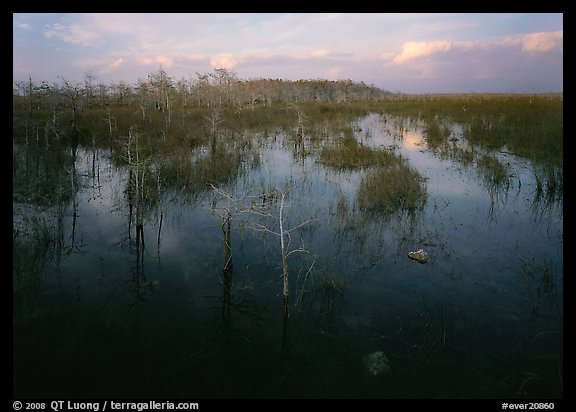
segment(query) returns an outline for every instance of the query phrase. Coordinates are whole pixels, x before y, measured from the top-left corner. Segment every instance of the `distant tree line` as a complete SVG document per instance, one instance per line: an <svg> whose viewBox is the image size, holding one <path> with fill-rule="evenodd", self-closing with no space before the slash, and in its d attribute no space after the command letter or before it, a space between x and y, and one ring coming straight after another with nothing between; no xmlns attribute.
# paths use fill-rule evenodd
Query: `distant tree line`
<svg viewBox="0 0 576 412"><path fill-rule="evenodd" d="M110 84L97 81L96 76L89 72L84 74L83 82L72 82L60 77L60 82L51 84L46 81L34 82L32 78L14 82L14 104L25 104L29 115L34 110L50 110L56 113L60 107L71 108L73 111L96 107L137 107L145 118L147 110L159 110L169 115L172 110L190 107L231 107L246 108L260 106L269 106L276 102L344 102L380 100L389 97L391 93L370 85L349 80L303 80L259 79L243 80L238 78L234 72L221 68L205 74L196 73L195 78L174 80L164 69L160 68L157 72L151 74L145 79L138 79L133 85L123 81Z"/></svg>

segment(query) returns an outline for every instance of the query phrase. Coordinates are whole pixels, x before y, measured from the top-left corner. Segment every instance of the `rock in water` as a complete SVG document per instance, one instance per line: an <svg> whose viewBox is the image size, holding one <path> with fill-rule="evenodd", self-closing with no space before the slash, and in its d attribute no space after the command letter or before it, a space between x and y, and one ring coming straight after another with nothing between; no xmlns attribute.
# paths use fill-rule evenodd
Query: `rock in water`
<svg viewBox="0 0 576 412"><path fill-rule="evenodd" d="M363 356L363 372L364 378L366 382L373 382L378 381L390 375L391 373L391 369L389 364L389 360L385 354L381 351L376 351Z"/></svg>
<svg viewBox="0 0 576 412"><path fill-rule="evenodd" d="M408 257L419 262L419 263L424 264L428 261L428 255L423 249L419 249L419 250L414 252L414 251L408 253Z"/></svg>

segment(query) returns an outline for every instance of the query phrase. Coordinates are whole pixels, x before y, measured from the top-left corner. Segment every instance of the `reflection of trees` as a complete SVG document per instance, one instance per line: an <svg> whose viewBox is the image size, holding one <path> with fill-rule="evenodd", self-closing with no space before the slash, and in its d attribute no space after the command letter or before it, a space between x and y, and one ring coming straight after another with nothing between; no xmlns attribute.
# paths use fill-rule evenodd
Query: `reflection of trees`
<svg viewBox="0 0 576 412"><path fill-rule="evenodd" d="M137 225L136 236L133 250L131 247L131 253L134 253L135 257L131 281L134 289L135 302L132 306L139 306L145 299L147 293L154 290L155 284L151 281L147 281L144 272L144 254L145 250L144 233L143 225Z"/></svg>
<svg viewBox="0 0 576 412"><path fill-rule="evenodd" d="M221 199L225 201L224 205L218 206L218 200L214 201L213 208L220 216L222 223L220 227L223 235L222 291L221 307L222 317L228 331L230 330L232 313L240 314L253 319L261 319L264 308L258 304L252 290L247 290L241 295L234 296L233 289L233 258L231 237L232 235L232 219L234 214L241 214L245 211L239 207L239 203L244 199L234 197L223 190L212 185L212 189Z"/></svg>
<svg viewBox="0 0 576 412"><path fill-rule="evenodd" d="M244 196L240 198L235 198L221 189L212 186L213 190L228 201L228 205L220 209L220 214L223 220L222 228L224 235L224 287L223 312L226 320L232 307L243 310L247 307L233 305L230 294L231 278L231 261L229 237L231 212L232 208L243 213L248 212L253 218L257 216L267 219L272 217L273 223L266 225L250 221L248 223L255 231L277 235L280 239L280 246L283 284L282 288L283 304L282 317L283 321L282 328L281 353L283 359L287 356L289 348L288 323L290 310L289 299L289 275L287 259L292 253L307 252L303 246L296 248L291 248L291 233L311 222L311 218L291 228L286 227L287 224L285 214L288 207L287 197L290 189L283 191L277 188L260 196ZM246 197L252 202L250 204L239 209L237 205L237 204ZM280 202L277 214L272 211L276 199ZM278 229L273 228L277 223Z"/></svg>
<svg viewBox="0 0 576 412"><path fill-rule="evenodd" d="M80 250L81 246L77 238L78 200L77 195L80 188L79 177L76 168L76 157L77 147L60 142L49 147L42 145L13 145L13 197L14 215L13 238L13 287L15 306L32 298L43 289L52 265L59 266L62 258ZM71 207L71 220L65 219ZM69 229L69 237L64 236Z"/></svg>
<svg viewBox="0 0 576 412"><path fill-rule="evenodd" d="M294 146L293 145L292 155L295 160L299 160L303 167L306 155L305 140L306 136L304 124L306 120L303 113L297 108L295 108L297 115L297 121L296 132L293 136Z"/></svg>
<svg viewBox="0 0 576 412"><path fill-rule="evenodd" d="M230 322L230 311L232 299L232 271L233 267L230 236L231 224L231 216L229 211L227 211L227 215L223 215L223 222L221 227L223 234L223 245L224 249L223 268L222 270L223 274L223 286L222 309L222 313L225 324L229 326Z"/></svg>
<svg viewBox="0 0 576 412"><path fill-rule="evenodd" d="M191 152L187 151L170 154L167 154L158 160L159 166L158 171L162 176L164 190L172 190L178 193L184 197L194 197L199 193L209 188L209 184L221 185L228 182L236 177L242 164L242 158L241 153L219 147L214 151L210 151L209 153L202 149Z"/></svg>
<svg viewBox="0 0 576 412"><path fill-rule="evenodd" d="M67 248L67 254L71 253L79 247L76 244L76 226L78 215L78 206L77 195L79 187L78 182L76 166L78 142L77 131L73 129L72 133L71 148L72 165L69 171L70 180L72 197L72 225L70 239L71 240L70 244Z"/></svg>
<svg viewBox="0 0 576 412"><path fill-rule="evenodd" d="M140 141L140 134L132 127L122 143L124 152L122 158L126 163L128 176L124 193L128 211L127 216L127 226L126 237L130 254L135 257L130 281L134 291L135 301L130 306L139 308L144 301L148 292L153 291L155 286L154 282L147 280L145 276L145 253L146 247L144 226L159 200L160 176L152 167L152 158L143 156ZM160 233L158 233L158 243L160 238Z"/></svg>

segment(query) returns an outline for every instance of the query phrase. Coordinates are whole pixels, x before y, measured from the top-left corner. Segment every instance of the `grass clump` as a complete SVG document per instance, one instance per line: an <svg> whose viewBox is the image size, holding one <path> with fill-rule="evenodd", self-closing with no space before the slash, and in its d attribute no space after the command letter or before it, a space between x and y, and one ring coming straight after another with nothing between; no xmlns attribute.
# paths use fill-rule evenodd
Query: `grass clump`
<svg viewBox="0 0 576 412"><path fill-rule="evenodd" d="M358 200L361 210L389 214L400 210L403 211L413 212L423 207L427 199L427 194L425 186L425 179L415 170L405 163L403 158L398 157L394 163L371 171L362 179L358 192Z"/></svg>
<svg viewBox="0 0 576 412"><path fill-rule="evenodd" d="M374 149L357 143L356 139L346 139L341 143L332 147L323 147L320 153L320 161L326 165L338 169L344 170L346 169L351 170L364 168L372 166L383 166L394 162L395 155L387 150L379 149Z"/></svg>
<svg viewBox="0 0 576 412"><path fill-rule="evenodd" d="M478 159L477 165L483 178L491 187L502 188L508 188L510 185L510 170L508 166L503 164L496 158L487 154Z"/></svg>

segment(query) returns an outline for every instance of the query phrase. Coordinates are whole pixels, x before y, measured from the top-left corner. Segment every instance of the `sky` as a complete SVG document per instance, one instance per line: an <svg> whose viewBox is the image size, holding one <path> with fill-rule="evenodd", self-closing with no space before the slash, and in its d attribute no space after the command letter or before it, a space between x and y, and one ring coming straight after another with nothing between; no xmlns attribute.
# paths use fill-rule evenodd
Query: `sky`
<svg viewBox="0 0 576 412"><path fill-rule="evenodd" d="M97 81L109 84L122 81L132 84L163 68L173 80L196 80L198 76L223 67L243 80L265 78L293 80L304 79L349 80L373 85L388 91L407 93L542 93L563 91L563 13L506 13L496 14L476 13L452 14L304 13L151 13L103 14L13 13L13 80L60 83L62 78L70 82L83 82L88 73Z"/></svg>

